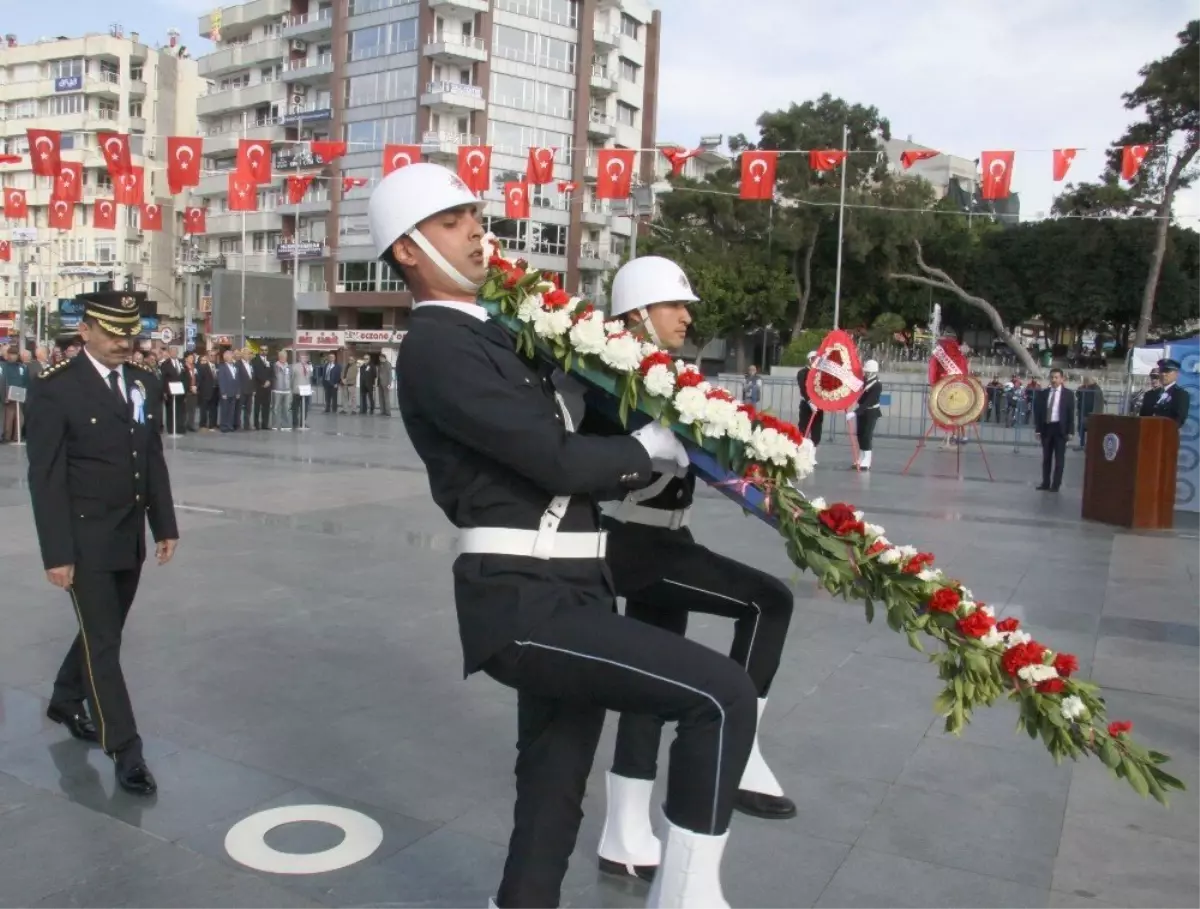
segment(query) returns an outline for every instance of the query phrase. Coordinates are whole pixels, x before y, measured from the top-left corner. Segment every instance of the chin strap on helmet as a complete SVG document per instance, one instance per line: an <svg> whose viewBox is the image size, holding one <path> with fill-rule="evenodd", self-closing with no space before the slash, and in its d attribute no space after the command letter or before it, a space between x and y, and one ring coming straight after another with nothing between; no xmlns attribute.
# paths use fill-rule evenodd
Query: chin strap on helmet
<svg viewBox="0 0 1200 909"><path fill-rule="evenodd" d="M476 293L484 282L475 282L468 279L449 262L418 229L414 228L408 235L433 263L439 267L443 272L449 278L463 290L470 293Z"/></svg>
<svg viewBox="0 0 1200 909"><path fill-rule="evenodd" d="M651 320L649 311L647 307L639 307L637 310L641 318L641 324L644 328L651 342L661 349L663 346Z"/></svg>

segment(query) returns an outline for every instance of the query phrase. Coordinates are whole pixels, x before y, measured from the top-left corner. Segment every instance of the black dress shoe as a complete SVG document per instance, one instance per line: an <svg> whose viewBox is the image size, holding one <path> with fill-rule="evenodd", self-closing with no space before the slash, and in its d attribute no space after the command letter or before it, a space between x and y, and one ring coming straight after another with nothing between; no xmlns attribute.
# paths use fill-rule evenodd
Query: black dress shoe
<svg viewBox="0 0 1200 909"><path fill-rule="evenodd" d="M97 729L85 711L81 703L55 705L51 704L47 709L46 716L54 722L64 726L74 738L91 742L97 741Z"/></svg>
<svg viewBox="0 0 1200 909"><path fill-rule="evenodd" d="M1052 488L1047 484L1041 484L1035 488L1040 491L1047 491Z"/></svg>
<svg viewBox="0 0 1200 909"><path fill-rule="evenodd" d="M1049 489L1049 491L1054 492L1058 492L1060 488L1059 485L1052 485Z"/></svg>
<svg viewBox="0 0 1200 909"><path fill-rule="evenodd" d="M796 816L797 810L794 802L785 796L773 796L747 790L738 789L735 797L734 808L742 813L764 819L775 820L789 819Z"/></svg>
<svg viewBox="0 0 1200 909"><path fill-rule="evenodd" d="M620 863L601 857L599 861L599 870L606 874L618 877L639 879L648 882L653 881L658 866L648 865L629 865Z"/></svg>
<svg viewBox="0 0 1200 909"><path fill-rule="evenodd" d="M116 764L116 779L121 788L134 795L147 796L154 794L157 790L157 784L144 762L140 760L128 765Z"/></svg>

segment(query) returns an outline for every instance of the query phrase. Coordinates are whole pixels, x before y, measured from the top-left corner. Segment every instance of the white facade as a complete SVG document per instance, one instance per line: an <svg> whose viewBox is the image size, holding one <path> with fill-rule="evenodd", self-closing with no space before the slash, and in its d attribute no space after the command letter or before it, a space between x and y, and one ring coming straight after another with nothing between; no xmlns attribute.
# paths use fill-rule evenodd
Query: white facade
<svg viewBox="0 0 1200 909"><path fill-rule="evenodd" d="M977 170L974 160L941 152L935 157L917 161L909 169L904 169L901 163L901 156L906 151L935 150L909 140L895 139L886 140L882 143L892 172L899 176L923 178L933 186L937 198L942 199L949 190L951 180L957 181L964 192L970 193L972 185L976 180Z"/></svg>
<svg viewBox="0 0 1200 909"><path fill-rule="evenodd" d="M0 186L25 189L30 215L26 222L7 222L0 229L0 238L11 239L13 227L36 228L36 241L24 251L28 263L25 283L26 305L45 304L56 312L56 300L92 290L111 273L119 285L128 277L158 303L160 317L178 318L183 312L183 285L175 275L182 234L179 201L169 194L162 162L168 135L196 135L196 100L200 87L195 61L180 57L174 48L151 48L135 33L124 35L115 28L113 33L0 47L0 152L27 156L20 164L0 166ZM90 210L97 199L113 199L113 184L97 142L97 132L129 133L133 165L145 168L145 201L164 206L163 232L140 232L137 208L119 208L116 231L94 229ZM28 158L27 129L52 129L62 133L62 160L83 163L83 204L76 206L72 231L51 230L47 224L52 180L34 176ZM21 251L14 247L11 262L0 262L0 311L17 311L20 294L19 263Z"/></svg>

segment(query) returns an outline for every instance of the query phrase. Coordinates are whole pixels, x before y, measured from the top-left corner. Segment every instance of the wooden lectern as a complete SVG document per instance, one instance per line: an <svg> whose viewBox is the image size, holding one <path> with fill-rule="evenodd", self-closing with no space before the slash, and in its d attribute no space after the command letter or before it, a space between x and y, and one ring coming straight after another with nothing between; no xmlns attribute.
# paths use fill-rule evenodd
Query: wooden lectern
<svg viewBox="0 0 1200 909"><path fill-rule="evenodd" d="M1088 416L1086 458L1082 507L1082 518L1135 529L1171 529L1173 522L1179 442L1178 428L1174 421L1161 417L1123 416L1093 413Z"/></svg>

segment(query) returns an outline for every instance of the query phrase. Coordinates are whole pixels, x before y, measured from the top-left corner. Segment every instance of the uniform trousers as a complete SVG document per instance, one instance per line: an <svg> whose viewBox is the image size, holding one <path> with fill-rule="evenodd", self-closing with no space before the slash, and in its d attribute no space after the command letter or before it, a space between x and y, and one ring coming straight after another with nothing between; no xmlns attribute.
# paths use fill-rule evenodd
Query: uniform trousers
<svg viewBox="0 0 1200 909"><path fill-rule="evenodd" d="M664 812L672 824L704 835L722 834L728 828L735 793L753 743L756 726L756 691L745 672L735 662L678 635L616 615L611 596L578 596L485 662L482 668L490 677L518 691L517 793L509 851L496 901L499 907L556 906L582 817L582 801L607 710L655 715L679 724L673 745Z"/></svg>
<svg viewBox="0 0 1200 909"><path fill-rule="evenodd" d="M863 452L870 452L873 448L873 435L876 424L880 416L880 411L876 409L871 409L856 416L856 436L859 449Z"/></svg>
<svg viewBox="0 0 1200 909"><path fill-rule="evenodd" d="M800 405L798 428L812 441L815 447L820 444L822 436L823 420L824 412L814 408L806 401L802 401Z"/></svg>
<svg viewBox="0 0 1200 909"><path fill-rule="evenodd" d="M1043 450L1042 475L1042 485L1055 489L1059 488L1062 480L1067 440L1066 431L1062 423L1057 421L1044 424L1041 436L1041 442Z"/></svg>
<svg viewBox="0 0 1200 909"><path fill-rule="evenodd" d="M793 611L793 595L786 585L776 578L693 543L674 545L661 560L648 543L641 556L663 572L661 579L634 589L624 589L621 566L611 563L618 593L626 598L625 616L681 636L686 633L689 611L734 619L735 629L730 658L744 667L760 699L766 697L778 668ZM620 716L612 772L624 778L655 780L663 717L641 713L625 713Z"/></svg>
<svg viewBox="0 0 1200 909"><path fill-rule="evenodd" d="M101 746L110 755L121 753L124 759L141 759L141 744L120 663L122 632L139 584L141 568L119 571L96 570L76 565L73 585L69 592L80 629L61 666L55 681L52 702L56 704L77 703L87 697Z"/></svg>

